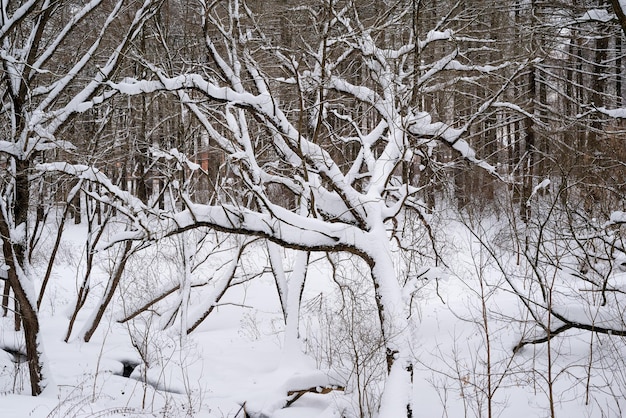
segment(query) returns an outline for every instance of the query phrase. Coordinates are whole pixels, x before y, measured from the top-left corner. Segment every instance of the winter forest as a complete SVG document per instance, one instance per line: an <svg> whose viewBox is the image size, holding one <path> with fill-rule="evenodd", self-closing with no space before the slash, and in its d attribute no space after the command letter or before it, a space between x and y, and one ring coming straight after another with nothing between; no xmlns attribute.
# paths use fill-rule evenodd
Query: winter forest
<svg viewBox="0 0 626 418"><path fill-rule="evenodd" d="M382 417L620 417L626 415L626 0L611 0L0 0L0 417L229 417L233 418Z"/></svg>

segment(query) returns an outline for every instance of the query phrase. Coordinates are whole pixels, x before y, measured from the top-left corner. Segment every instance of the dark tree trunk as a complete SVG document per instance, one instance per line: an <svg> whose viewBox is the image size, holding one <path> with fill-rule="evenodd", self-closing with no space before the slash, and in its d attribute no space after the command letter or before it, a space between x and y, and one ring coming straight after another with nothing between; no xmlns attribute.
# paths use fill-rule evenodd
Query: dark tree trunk
<svg viewBox="0 0 626 418"><path fill-rule="evenodd" d="M94 319L89 329L84 336L84 341L88 343L96 330L106 309L110 302L118 286L124 271L126 263L130 254L132 246L132 241L126 241L123 251L119 258L108 284L97 311Z"/></svg>
<svg viewBox="0 0 626 418"><path fill-rule="evenodd" d="M22 265L24 262L24 249L23 245L16 245L11 242L10 235L10 228L1 210L0 213L0 234L2 237L2 243L4 260L8 268L7 274L8 278L8 282L14 294L16 303L19 308L19 314L24 330L26 353L28 360L29 372L31 388L31 394L34 396L40 395L44 388L43 383L41 356L38 339L39 337L39 325L36 307L31 302L21 280L18 271L22 271ZM22 212L16 208L16 214ZM23 194L20 198L24 199Z"/></svg>

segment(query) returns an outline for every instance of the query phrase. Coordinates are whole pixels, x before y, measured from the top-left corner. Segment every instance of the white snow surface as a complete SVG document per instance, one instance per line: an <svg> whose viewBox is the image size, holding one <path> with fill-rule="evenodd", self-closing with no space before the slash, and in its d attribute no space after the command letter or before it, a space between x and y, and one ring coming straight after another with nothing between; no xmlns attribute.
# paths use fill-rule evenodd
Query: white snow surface
<svg viewBox="0 0 626 418"><path fill-rule="evenodd" d="M308 392L287 408L284 403L293 398L290 392L333 385L346 386L346 375L328 368L323 355L301 341L300 350L285 350L281 309L273 279L267 272L263 246L251 246L240 266L244 273L259 276L229 289L212 314L189 336L181 337L174 327L161 331L159 318L142 317L122 325L115 321L173 283L178 283L176 259L164 243L160 255L150 248L130 260L126 279L94 338L87 344L74 334L68 343L63 342L77 287L84 270L82 255L86 225L68 225L58 260L41 309L43 338L54 383L41 397L29 397L26 367L0 349L0 415L4 418L43 417L243 417L242 404L252 416L291 418L359 416L354 389L332 391L327 394ZM479 277L489 283L499 283L498 272L488 266L476 269L481 250L467 229L453 221L445 221L447 248L445 256L450 269L433 268L421 283L410 282L416 310L412 316L416 330L411 354L416 357L412 391L407 392L409 375L403 370L400 358L386 384L398 387L398 391L385 391L387 409L380 411L381 418L401 416L406 410L406 399L413 399L413 417L477 416L484 398L480 390L485 378L484 336L480 323ZM528 346L513 357L510 350L519 340L521 329L511 318L520 318L518 299L501 287L494 287L487 300L490 311L495 313L490 319L493 376L505 376L494 396L495 415L511 418L541 417L549 414L545 388L528 383L530 374L545 372L545 345ZM556 361L554 389L560 395L556 407L557 416L581 417L600 416L600 407L625 408L626 401L596 392L593 403L585 404L584 384L575 384L588 356L588 338L583 334L558 342L560 355ZM301 337L306 337L315 323L323 327L315 312L322 300L330 300L337 291L324 258L314 254L308 273L301 316ZM94 274L94 288L74 330L80 329L97 303L110 261L103 252ZM12 318L0 318L0 347L20 349L21 337L12 331ZM40 277L53 236L52 228L33 261L33 277ZM232 260L234 250L226 248L205 272L220 271ZM339 350L350 334L335 334L328 348ZM129 378L121 376L124 362L139 363ZM340 268L359 274L356 263L339 263ZM568 312L583 321L590 313L570 308ZM279 249L287 265L293 261L293 253ZM198 304L201 293L192 290L190 302ZM143 363L138 347L145 347L147 363ZM514 254L500 262L514 266ZM603 378L595 373L589 380L596 383ZM341 319L334 315L329 326ZM197 277L207 278L201 270Z"/></svg>

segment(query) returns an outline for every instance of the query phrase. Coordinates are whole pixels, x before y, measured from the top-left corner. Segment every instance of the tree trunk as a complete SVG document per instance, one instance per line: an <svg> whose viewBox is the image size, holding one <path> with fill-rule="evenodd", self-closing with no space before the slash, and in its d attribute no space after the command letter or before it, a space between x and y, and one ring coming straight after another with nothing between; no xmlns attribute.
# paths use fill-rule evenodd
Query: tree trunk
<svg viewBox="0 0 626 418"><path fill-rule="evenodd" d="M626 34L626 15L624 10L621 6L620 4L620 0L611 0L611 4L615 13L617 16L622 30L624 34L625 36Z"/></svg>
<svg viewBox="0 0 626 418"><path fill-rule="evenodd" d="M88 328L84 335L84 341L88 343L96 330L104 314L104 313L112 298L114 293L118 286L125 268L125 266L130 254L132 246L132 241L125 241L124 248L122 253L119 257L114 269L97 310L91 322L87 324Z"/></svg>
<svg viewBox="0 0 626 418"><path fill-rule="evenodd" d="M305 252L301 251L296 254L293 271L290 275L288 282L286 320L286 325L284 341L284 348L287 353L297 353L299 349L297 342L299 338L299 324L302 296L306 279L310 258L310 252ZM287 357L291 358L291 354Z"/></svg>
<svg viewBox="0 0 626 418"><path fill-rule="evenodd" d="M407 306L402 297L402 292L391 255L392 251L384 225L371 228L369 243L372 248L367 248L365 252L370 258L366 260L370 266L375 292L375 297L383 340L385 345L388 374L381 400L379 416L384 417L411 417L413 408L411 400L412 396L412 379L413 361L411 357L410 343L413 339L413 329L408 320Z"/></svg>
<svg viewBox="0 0 626 418"><path fill-rule="evenodd" d="M37 312L34 302L29 296L33 296L34 288L25 275L19 256L24 264L24 245L16 245L11 242L9 226L3 208L0 212L0 234L2 238L4 261L8 268L7 275L9 284L14 293L16 302L19 307L19 315L23 325L31 388L31 394L35 396L40 395L45 387L45 382L42 371L43 367L39 337L39 324Z"/></svg>
<svg viewBox="0 0 626 418"><path fill-rule="evenodd" d="M529 117L524 118L525 147L524 160L521 166L522 170L522 189L520 205L520 214L523 222L528 222L531 215L531 210L528 203L533 189L533 180L535 168L535 139L534 121ZM528 79L528 98L529 102L528 111L529 114L534 114L534 104L536 92L535 83L535 74L536 70L534 64L529 68Z"/></svg>

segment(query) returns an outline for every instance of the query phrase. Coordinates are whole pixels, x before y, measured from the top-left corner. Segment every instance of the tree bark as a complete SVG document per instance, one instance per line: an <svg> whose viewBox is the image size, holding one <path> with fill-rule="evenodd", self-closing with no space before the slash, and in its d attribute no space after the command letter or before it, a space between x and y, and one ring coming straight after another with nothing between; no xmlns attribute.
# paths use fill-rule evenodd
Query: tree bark
<svg viewBox="0 0 626 418"><path fill-rule="evenodd" d="M620 5L620 0L611 0L611 4L616 15L617 15L619 23L624 34L625 36L626 34L626 14L624 10Z"/></svg>
<svg viewBox="0 0 626 418"><path fill-rule="evenodd" d="M37 312L34 302L29 297L29 290L34 291L34 289L27 289L28 283L28 279L25 274L19 261L19 257L24 257L23 246L16 245L11 241L10 230L4 211L4 207L0 212L0 234L2 238L4 261L8 268L7 274L8 278L8 282L14 294L19 310L19 315L23 324L26 349L29 371L31 390L31 394L34 396L40 395L45 387L45 383L42 372L43 367L39 342L39 324ZM22 259L22 263L26 260Z"/></svg>

